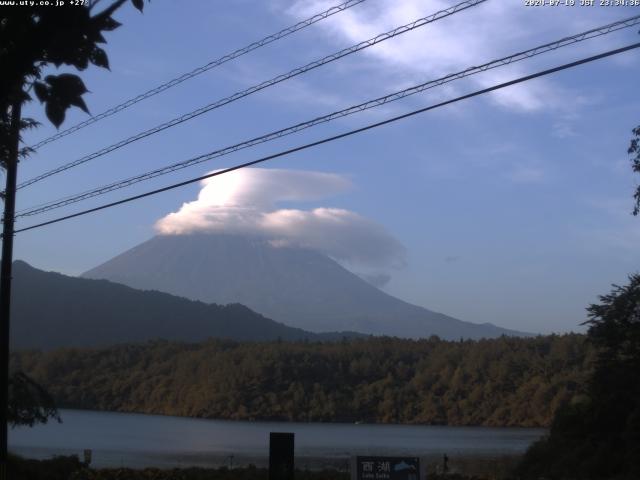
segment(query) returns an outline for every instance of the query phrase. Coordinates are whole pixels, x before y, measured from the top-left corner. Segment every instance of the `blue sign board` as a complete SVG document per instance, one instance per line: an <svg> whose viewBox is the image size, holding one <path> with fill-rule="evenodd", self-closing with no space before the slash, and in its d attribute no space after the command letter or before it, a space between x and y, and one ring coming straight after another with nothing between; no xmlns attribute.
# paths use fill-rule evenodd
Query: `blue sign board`
<svg viewBox="0 0 640 480"><path fill-rule="evenodd" d="M352 462L352 480L421 480L420 475L420 459L416 457L359 456L355 458L355 466Z"/></svg>

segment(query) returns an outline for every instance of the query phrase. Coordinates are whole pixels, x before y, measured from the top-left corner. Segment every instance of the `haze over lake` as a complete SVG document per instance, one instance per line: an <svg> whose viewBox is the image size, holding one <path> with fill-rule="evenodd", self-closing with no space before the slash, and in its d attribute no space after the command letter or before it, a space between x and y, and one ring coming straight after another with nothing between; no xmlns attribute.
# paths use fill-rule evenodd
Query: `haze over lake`
<svg viewBox="0 0 640 480"><path fill-rule="evenodd" d="M451 457L490 457L523 453L530 444L546 432L542 429L388 425L222 421L151 415L69 410L61 410L62 424L52 423L32 428L20 428L12 430L9 438L11 450L26 457L47 458L56 455L82 454L83 449L93 449L93 466L169 467L174 466L216 466L229 463L229 456L234 455L234 465L248 464L265 465L267 460L269 431L294 432L297 464L301 468L308 467L313 468L329 464L339 466L352 455L378 454L417 455L436 458L445 453Z"/></svg>

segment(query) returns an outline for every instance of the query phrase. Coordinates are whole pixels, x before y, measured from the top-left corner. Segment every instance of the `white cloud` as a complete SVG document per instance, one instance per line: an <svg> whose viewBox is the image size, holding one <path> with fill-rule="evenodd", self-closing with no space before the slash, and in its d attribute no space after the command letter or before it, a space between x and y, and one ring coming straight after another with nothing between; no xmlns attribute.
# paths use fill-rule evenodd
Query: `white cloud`
<svg viewBox="0 0 640 480"><path fill-rule="evenodd" d="M376 287L381 289L387 285L391 281L391 276L386 273L360 273L359 276L366 281L372 285Z"/></svg>
<svg viewBox="0 0 640 480"><path fill-rule="evenodd" d="M545 173L542 169L534 167L518 165L508 175L508 177L512 182L526 184L539 183L544 180Z"/></svg>
<svg viewBox="0 0 640 480"><path fill-rule="evenodd" d="M257 235L268 239L276 246L297 246L317 250L348 264L378 267L398 267L404 263L404 247L380 225L354 212L338 208L315 208L307 210L289 208L277 210L276 205L282 202L301 202L314 201L343 192L352 185L344 176L328 173L287 170L249 168L239 170L205 180L197 200L185 203L177 212L171 213L156 222L156 230L163 235L176 235L202 232L251 235Z"/></svg>
<svg viewBox="0 0 640 480"><path fill-rule="evenodd" d="M372 47L358 55L358 59L368 60L372 73L380 77L374 81L372 75L367 76L369 82L380 83L380 79L386 79L388 84L405 80L416 83L451 73L607 23L621 15L613 9L593 8L526 8L521 1L498 0L486 2ZM317 28L323 30L335 45L345 46L367 39L414 20L450 7L456 3L442 0L427 2L420 0L377 0L357 6L332 17L329 21L318 23ZM528 112L549 108L556 109L573 100L552 80L536 80L525 85L513 86L492 94L490 98L502 107L518 111ZM471 77L475 88L484 87L537 70L542 65L549 65L549 59L542 57ZM285 12L300 20L333 4L333 0L295 0ZM553 54L551 64L559 63L558 58L571 58L600 49L606 49L612 40L606 36L575 48L569 47Z"/></svg>

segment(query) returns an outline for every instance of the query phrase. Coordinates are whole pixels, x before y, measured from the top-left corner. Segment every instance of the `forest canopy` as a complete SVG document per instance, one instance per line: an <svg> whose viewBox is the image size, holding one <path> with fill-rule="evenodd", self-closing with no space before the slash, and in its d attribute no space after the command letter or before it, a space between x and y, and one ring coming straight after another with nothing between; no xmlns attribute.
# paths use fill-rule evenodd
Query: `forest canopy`
<svg viewBox="0 0 640 480"><path fill-rule="evenodd" d="M586 375L593 352L580 334L528 338L502 338L478 341L406 340L381 337L335 343L239 343L217 339L194 345L164 341L116 346L103 349L62 349L48 352L28 351L13 354L13 367L26 372L50 392L59 407L162 414L221 419L407 423L412 424L510 426L536 427L549 425L557 408L583 392Z"/></svg>

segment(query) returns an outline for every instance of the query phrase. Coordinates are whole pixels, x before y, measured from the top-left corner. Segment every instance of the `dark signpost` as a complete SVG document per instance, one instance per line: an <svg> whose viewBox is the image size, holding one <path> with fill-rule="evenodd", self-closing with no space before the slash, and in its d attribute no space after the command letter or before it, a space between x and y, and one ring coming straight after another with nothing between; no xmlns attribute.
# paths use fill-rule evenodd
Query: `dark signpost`
<svg viewBox="0 0 640 480"><path fill-rule="evenodd" d="M420 461L419 457L393 457L371 456L357 456L352 461L352 480L421 480Z"/></svg>
<svg viewBox="0 0 640 480"><path fill-rule="evenodd" d="M269 480L294 480L294 433L288 433L270 432L270 438L269 461Z"/></svg>
<svg viewBox="0 0 640 480"><path fill-rule="evenodd" d="M91 464L92 460L92 450L90 449L84 449L83 456L84 454L84 463L88 466Z"/></svg>

